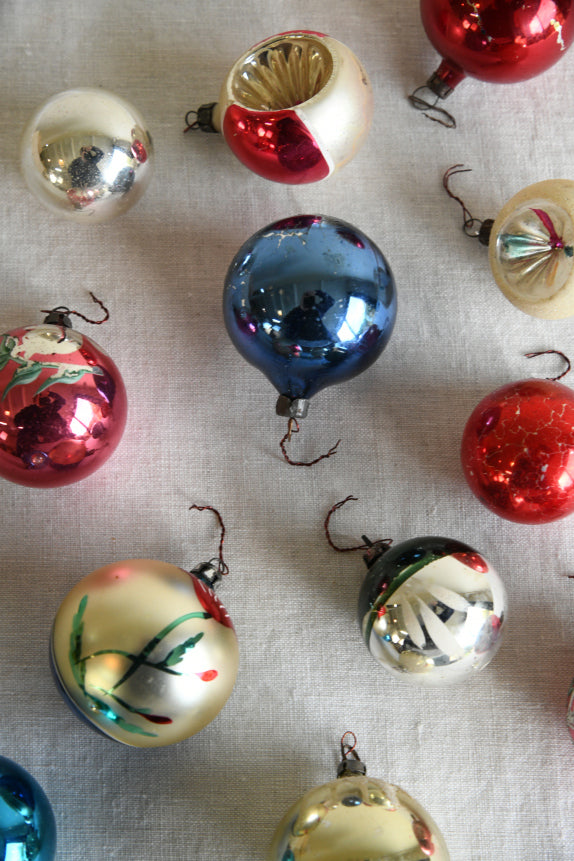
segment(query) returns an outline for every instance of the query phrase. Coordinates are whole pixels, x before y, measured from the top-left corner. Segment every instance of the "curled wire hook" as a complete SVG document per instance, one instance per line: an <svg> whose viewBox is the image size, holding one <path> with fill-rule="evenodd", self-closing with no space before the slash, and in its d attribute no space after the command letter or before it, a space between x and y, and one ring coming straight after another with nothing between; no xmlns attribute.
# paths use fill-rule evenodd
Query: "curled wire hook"
<svg viewBox="0 0 574 861"><path fill-rule="evenodd" d="M447 128L456 128L456 120L453 115L444 109L438 106L439 96L435 96L435 101L431 103L417 94L426 91L435 95L426 84L415 89L413 93L408 96L408 99L415 109L423 111L425 117L432 121L440 124Z"/></svg>
<svg viewBox="0 0 574 861"><path fill-rule="evenodd" d="M488 245L489 241L490 233L494 220L490 219L481 220L473 216L464 202L461 198L453 193L450 187L450 181L453 176L462 173L471 172L472 168L467 168L462 164L454 164L445 171L442 180L443 187L450 198L456 201L461 207L464 215L463 230L465 234L471 238L478 238L481 244Z"/></svg>
<svg viewBox="0 0 574 861"><path fill-rule="evenodd" d="M571 369L571 363L568 357L563 352L552 349L539 351L525 354L525 358L533 358L548 354L554 354L560 356L566 363L567 367L562 373L557 376L545 378L551 381L558 381L567 375Z"/></svg>
<svg viewBox="0 0 574 861"><path fill-rule="evenodd" d="M195 130L199 129L198 115L198 111L194 109L190 109L185 115L185 122L186 126L183 131L185 133ZM195 115L195 120L190 120L190 116Z"/></svg>
<svg viewBox="0 0 574 861"><path fill-rule="evenodd" d="M194 504L189 507L189 510L203 511L208 510L214 513L218 521L220 529L220 536L218 552L218 556L209 561L212 562L216 562L218 573L222 575L227 575L229 572L229 568L223 559L223 547L226 531L221 515L217 509L208 505L202 506Z"/></svg>
<svg viewBox="0 0 574 861"><path fill-rule="evenodd" d="M49 310L41 309L41 313L52 314L62 314L62 316L67 316L74 315L79 317L90 324L99 325L109 320L110 315L109 311L102 301L96 297L93 292L89 291L89 294L92 299L92 301L100 306L104 312L104 316L101 320L96 320L89 318L82 313L76 310L71 310L66 306L58 306Z"/></svg>
<svg viewBox="0 0 574 861"><path fill-rule="evenodd" d="M347 547L342 547L335 544L331 536L329 526L330 520L335 511L341 508L349 501L358 501L357 497L350 495L334 504L328 512L324 522L324 528L327 540L330 546L338 552L347 552L363 550L375 553L385 552L392 544L392 539L382 539L375 542L370 541L366 536L362 536L364 542L363 544Z"/></svg>
<svg viewBox="0 0 574 861"><path fill-rule="evenodd" d="M311 467L324 459L329 458L335 454L342 439L340 439L325 453L311 461L295 461L290 458L286 450L286 443L290 441L293 434L300 432L300 426L296 418L290 417L288 424L288 428L286 433L281 440L279 444L285 460L291 465Z"/></svg>
<svg viewBox="0 0 574 861"><path fill-rule="evenodd" d="M352 753L354 759L359 760L360 758L356 752L357 738L354 732L350 731L346 731L342 736L340 741L341 751L342 760L345 762ZM345 739L349 736L352 738L352 744Z"/></svg>

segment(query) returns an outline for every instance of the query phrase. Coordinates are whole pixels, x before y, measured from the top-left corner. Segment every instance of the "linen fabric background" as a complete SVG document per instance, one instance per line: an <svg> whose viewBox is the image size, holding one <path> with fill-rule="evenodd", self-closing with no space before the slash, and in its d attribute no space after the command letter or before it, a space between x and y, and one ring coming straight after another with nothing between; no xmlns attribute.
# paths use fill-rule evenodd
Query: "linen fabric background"
<svg viewBox="0 0 574 861"><path fill-rule="evenodd" d="M58 861L206 861L263 859L277 822L306 790L334 778L341 734L353 729L370 774L402 786L430 812L444 833L453 861L559 861L571 858L574 839L573 749L565 724L566 696L574 672L572 519L540 527L505 522L481 506L465 485L457 453L465 421L480 398L506 382L561 372L557 357L526 360L524 353L548 348L574 353L572 321L540 322L521 313L505 300L492 281L486 250L463 235L461 210L444 193L440 180L447 167L461 161L473 169L454 183L477 218L494 217L506 200L528 184L547 178L574 178L574 52L543 75L524 84L500 86L465 80L447 104L459 123L450 131L414 112L405 97L438 66L439 58L424 35L416 0L179 2L5 0L0 11L2 88L0 134L1 208L0 299L2 330L42 321L41 309L61 304L92 313L89 289L107 303L112 319L103 327L75 326L102 345L122 370L131 406L126 433L114 457L90 478L66 488L39 491L1 482L0 752L32 771L52 801L58 825ZM235 623L242 655L235 693L216 720L195 737L175 746L146 751L121 746L88 730L64 705L49 674L48 645L51 623L61 600L76 581L107 562L134 557L157 558L188 568L215 555L219 533L212 514L187 511L192 503L216 505L228 529L224 555L232 571L219 592ZM274 413L276 390L235 352L223 327L221 308L222 284L233 254L252 233L278 218L319 212L349 220L379 244L395 274L399 300L398 322L387 350L366 374L318 394L289 452L296 458L313 458L342 438L337 456L306 470L286 465L277 446L287 424ZM292 29L321 30L341 40L359 56L371 77L375 99L374 125L362 150L340 173L323 183L301 187L275 185L245 170L218 136L183 134L185 111L218 97L220 86L237 56L268 35ZM360 553L336 554L327 544L322 525L329 507L352 492L356 497L330 522L338 542L435 534L461 539L480 551L505 579L510 611L504 646L489 667L463 686L425 691L394 680L368 655L355 620L358 591L365 570ZM61 221L34 201L19 172L19 138L32 111L50 95L77 86L102 86L128 99L142 112L154 137L156 161L153 183L137 206L112 224L92 226Z"/></svg>

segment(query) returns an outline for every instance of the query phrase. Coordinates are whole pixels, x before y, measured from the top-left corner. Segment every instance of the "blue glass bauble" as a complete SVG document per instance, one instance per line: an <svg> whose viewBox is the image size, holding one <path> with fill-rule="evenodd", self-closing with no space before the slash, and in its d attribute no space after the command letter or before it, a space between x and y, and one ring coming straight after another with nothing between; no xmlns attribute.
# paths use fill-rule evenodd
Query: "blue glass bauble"
<svg viewBox="0 0 574 861"><path fill-rule="evenodd" d="M54 861L56 848L56 826L51 806L44 792L38 783L25 769L8 759L0 756L0 858L27 861Z"/></svg>
<svg viewBox="0 0 574 861"><path fill-rule="evenodd" d="M378 247L357 228L336 218L314 215L301 215L276 222L256 232L237 252L226 275L223 304L226 327L237 350L270 379L284 401L307 400L324 387L345 381L362 372L376 360L390 339L396 316L396 291L391 269Z"/></svg>

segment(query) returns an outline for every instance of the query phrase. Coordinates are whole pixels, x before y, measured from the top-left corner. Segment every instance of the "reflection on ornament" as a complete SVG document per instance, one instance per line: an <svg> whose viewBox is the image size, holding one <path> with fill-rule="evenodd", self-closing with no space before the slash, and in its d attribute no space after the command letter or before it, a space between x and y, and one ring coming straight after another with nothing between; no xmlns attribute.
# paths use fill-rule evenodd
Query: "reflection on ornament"
<svg viewBox="0 0 574 861"><path fill-rule="evenodd" d="M353 733L345 733L341 742L342 758L335 780L310 790L289 809L277 828L266 861L314 861L319 858L334 861L355 861L359 859L426 861L449 861L450 857L442 835L434 821L418 802L397 786L366 776L366 768L355 752L356 739ZM353 745L345 741L349 736L354 739Z"/></svg>
<svg viewBox="0 0 574 861"><path fill-rule="evenodd" d="M102 734L128 745L145 748L169 745L194 735L215 718L227 701L233 689L238 669L238 645L231 619L215 593L214 586L227 571L221 552L224 530L219 514L211 507L191 506L198 510L208 509L215 512L221 525L220 556L216 564L209 562L200 564L190 573L168 563L146 559L133 559L106 565L83 578L68 594L60 606L53 625L51 639L51 665L60 692L74 711Z"/></svg>
<svg viewBox="0 0 574 861"><path fill-rule="evenodd" d="M499 649L506 615L506 597L503 584L496 572L481 554L459 541L434 536L411 539L366 557L369 570L360 591L358 612L362 633L371 654L387 669L403 680L416 684L435 686L464 681L489 664Z"/></svg>
<svg viewBox="0 0 574 861"><path fill-rule="evenodd" d="M54 95L34 113L24 132L21 144L21 164L24 177L31 191L41 203L54 212L77 221L100 222L109 221L127 210L140 199L150 180L153 158L151 137L139 112L121 97L102 89L78 88Z"/></svg>
<svg viewBox="0 0 574 861"><path fill-rule="evenodd" d="M571 0L545 0L541 2L514 3L507 0L482 0L478 2L454 2L450 0L421 0L420 9L423 26L431 43L443 59L435 73L429 78L425 86L414 93L410 100L420 109L436 109L437 100L446 98L467 75L485 81L495 83L511 83L526 80L548 69L562 57L574 39L574 8ZM434 104L426 102L422 97L424 89L437 99Z"/></svg>
<svg viewBox="0 0 574 861"><path fill-rule="evenodd" d="M486 507L503 518L525 524L547 523L574 513L574 395L569 388L553 380L528 379L506 385L486 396L476 407L467 421L462 438L461 457L464 474L471 490Z"/></svg>
<svg viewBox="0 0 574 861"><path fill-rule="evenodd" d="M279 393L277 414L297 419L306 415L309 399L324 387L345 381L364 371L377 359L389 340L396 316L396 296L393 275L383 255L374 243L358 229L339 219L315 215L301 215L273 223L254 234L237 252L227 272L223 300L224 320L231 339L240 353L267 376Z"/></svg>
<svg viewBox="0 0 574 861"><path fill-rule="evenodd" d="M70 320L57 308L42 324L16 328L0 336L0 477L25 486L53 488L73 483L90 475L106 462L120 442L127 418L127 399L123 380L115 364L95 342L71 328Z"/></svg>
<svg viewBox="0 0 574 861"><path fill-rule="evenodd" d="M443 176L443 185L449 196L461 204L465 217L463 228L469 236L477 237L482 244L488 246L490 266L497 285L510 302L525 313L542 319L561 319L574 314L574 182L569 180L547 180L528 186L508 201L495 219L480 221L472 216L461 199L452 193L448 184L453 175L470 170L460 165L453 165Z"/></svg>
<svg viewBox="0 0 574 861"><path fill-rule="evenodd" d="M391 538L372 542L363 535L364 544L343 548L334 543L329 530L330 517L355 496L348 496L330 509L324 524L327 539L331 547L339 552L364 550L368 572L361 587L358 603L358 618L364 640L373 657L397 678L419 685L436 686L464 681L489 664L500 647L506 614L506 596L503 584L496 572L480 553L460 541L435 536L415 538L393 545Z"/></svg>
<svg viewBox="0 0 574 861"><path fill-rule="evenodd" d="M188 128L221 132L230 148L240 161L257 174L274 181L292 184L310 183L326 178L350 160L362 145L371 124L373 105L372 91L366 72L357 58L346 46L329 36L310 31L293 31L271 37L251 48L236 61L222 87L219 102L201 106L196 113L197 118Z"/></svg>
<svg viewBox="0 0 574 861"><path fill-rule="evenodd" d="M52 809L44 791L34 778L23 767L0 755L0 856L7 861L54 861L56 849L56 825Z"/></svg>

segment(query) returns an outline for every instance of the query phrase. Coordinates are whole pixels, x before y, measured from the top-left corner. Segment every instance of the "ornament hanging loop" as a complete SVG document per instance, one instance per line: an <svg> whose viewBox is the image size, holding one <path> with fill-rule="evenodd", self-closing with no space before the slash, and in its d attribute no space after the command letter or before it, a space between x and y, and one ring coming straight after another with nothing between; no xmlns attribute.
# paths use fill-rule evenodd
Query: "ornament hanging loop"
<svg viewBox="0 0 574 861"><path fill-rule="evenodd" d="M566 368L560 375L545 378L551 381L558 381L567 375L571 369L571 363L568 357L563 352L552 349L539 351L525 354L525 358L531 358L538 357L543 355L552 354L560 356L566 363Z"/></svg>
<svg viewBox="0 0 574 861"><path fill-rule="evenodd" d="M356 735L351 731L347 731L343 735L340 742L341 754L341 761L338 766L337 771L337 777L343 777L352 776L357 774L362 775L366 774L366 766L360 759L356 751L357 739ZM352 743L347 738L352 739Z"/></svg>
<svg viewBox="0 0 574 861"><path fill-rule="evenodd" d="M436 94L428 84L417 87L408 97L408 100L415 109L424 112L424 116L431 121L436 122L447 128L456 128L456 121L455 117L443 108L438 106L440 96ZM433 102L427 101L428 95L436 97ZM424 94L424 97L418 94Z"/></svg>
<svg viewBox="0 0 574 861"><path fill-rule="evenodd" d="M208 133L219 133L215 127L213 121L213 114L217 103L213 102L199 106L197 110L193 109L189 110L185 116L186 127L182 130L186 133L190 131L202 131Z"/></svg>
<svg viewBox="0 0 574 861"><path fill-rule="evenodd" d="M389 549L392 543L392 539L381 539L373 542L364 535L362 536L363 544L346 547L342 547L335 544L331 536L329 526L332 515L349 501L358 501L357 497L350 495L344 499L334 504L329 511L324 522L324 528L328 544L338 552L350 552L362 550L366 551L363 557L368 567L369 567L382 555Z"/></svg>
<svg viewBox="0 0 574 861"><path fill-rule="evenodd" d="M202 563L192 569L192 573L204 580L212 588L226 575L229 573L229 568L223 557L223 548L226 531L221 515L217 509L208 505L202 506L194 504L189 507L189 510L205 511L206 510L213 512L217 519L220 529L220 537L218 551L218 556L213 558L206 563Z"/></svg>
<svg viewBox="0 0 574 861"><path fill-rule="evenodd" d="M98 325L108 321L110 316L109 311L100 299L97 298L93 292L89 291L89 294L93 302L99 305L102 309L104 313L104 317L100 320L96 320L89 318L81 312L75 310L71 310L66 306L58 306L50 310L42 309L41 312L48 315L43 322L48 324L54 324L63 326L67 328L71 328L70 316L74 315L79 317L86 322L91 324Z"/></svg>
<svg viewBox="0 0 574 861"><path fill-rule="evenodd" d="M452 177L460 173L471 172L472 168L465 168L463 164L455 164L448 168L444 174L442 180L443 186L449 197L457 202L462 208L464 217L463 230L466 235L471 238L477 238L481 244L488 246L494 219L490 219L480 220L473 216L462 199L453 193L449 184Z"/></svg>
<svg viewBox="0 0 574 861"><path fill-rule="evenodd" d="M285 460L289 465L310 467L325 459L332 457L336 452L341 440L340 439L325 453L311 461L295 461L290 458L286 449L286 443L291 441L292 435L300 432L300 425L296 418L291 417L288 422L288 428L286 433L281 440L279 444Z"/></svg>

